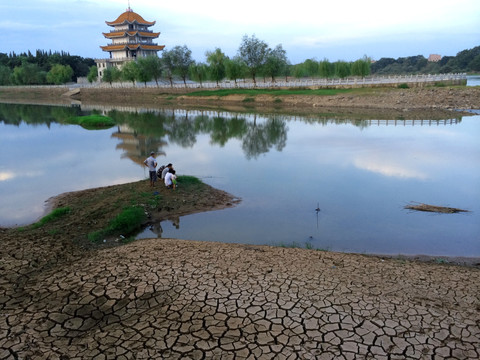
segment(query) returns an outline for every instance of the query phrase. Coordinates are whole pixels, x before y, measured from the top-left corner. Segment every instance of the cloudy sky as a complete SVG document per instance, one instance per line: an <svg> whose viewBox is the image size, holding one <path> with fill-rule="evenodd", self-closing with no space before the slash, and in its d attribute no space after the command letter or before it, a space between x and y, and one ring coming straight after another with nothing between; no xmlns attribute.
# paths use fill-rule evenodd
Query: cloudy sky
<svg viewBox="0 0 480 360"><path fill-rule="evenodd" d="M174 1L152 0L130 0L130 7L146 20L157 22L151 29L162 34L156 41L168 49L178 45L185 45L191 50L195 61L205 61L205 52L220 48L227 56L234 57L244 35L254 35L273 48L280 43L287 52L287 56L293 64L301 62L308 58L353 61L366 55L377 60L383 57L397 58L407 56L437 54L453 56L460 51L480 45L480 0L404 0L400 2L347 0L327 1L298 0L294 1L273 0L243 0L235 3L222 0L192 0ZM104 21L114 21L128 6L129 0L30 0L14 1L0 0L0 52L7 53L41 50L64 51L84 57L101 58L106 56L99 47L109 43L101 33L112 30Z"/></svg>

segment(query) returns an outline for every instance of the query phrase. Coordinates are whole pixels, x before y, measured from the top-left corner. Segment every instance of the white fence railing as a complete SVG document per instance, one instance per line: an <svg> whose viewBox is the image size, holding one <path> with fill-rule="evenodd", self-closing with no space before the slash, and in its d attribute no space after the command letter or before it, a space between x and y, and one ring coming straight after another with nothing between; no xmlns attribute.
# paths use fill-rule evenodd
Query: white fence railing
<svg viewBox="0 0 480 360"><path fill-rule="evenodd" d="M398 84L405 84L437 82L467 81L466 73L457 73L453 74L443 74L380 76L371 76L362 78L358 77L340 79L340 78L329 79L325 78L291 79L278 79L274 81L261 79L257 79L256 84L251 80L225 80L218 83L209 81L201 84L198 82L188 81L185 85L183 81L176 80L171 86L170 82L163 80L159 80L158 87L180 89L184 88L193 89L228 89L239 88L243 89L262 88L288 88L311 87L348 86L400 85ZM156 88L157 84L152 80L146 84L139 82L113 82L112 84L101 82L63 85L52 85L52 87L67 88L87 88L91 87L96 88L130 88L134 87L143 88ZM45 87L45 85L31 85L30 88ZM3 88L11 87L10 85Z"/></svg>

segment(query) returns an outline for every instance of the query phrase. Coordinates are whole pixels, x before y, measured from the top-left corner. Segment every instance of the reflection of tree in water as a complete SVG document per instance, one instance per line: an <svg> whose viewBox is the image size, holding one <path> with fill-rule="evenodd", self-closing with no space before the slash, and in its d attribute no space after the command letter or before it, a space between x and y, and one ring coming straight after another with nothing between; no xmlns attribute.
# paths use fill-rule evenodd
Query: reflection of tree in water
<svg viewBox="0 0 480 360"><path fill-rule="evenodd" d="M173 143L175 143L183 147L192 147L196 142L196 138L197 132L195 124L195 118L190 116L187 111L185 114L175 116L173 113L172 118L174 120L169 123L169 140Z"/></svg>
<svg viewBox="0 0 480 360"><path fill-rule="evenodd" d="M161 148L167 146L167 142L163 140L167 136L170 143L175 143L183 147L192 147L196 142L197 134L210 134L212 144L217 144L222 147L231 139L238 139L243 141L243 149L248 159L269 151L273 146L280 152L286 144L286 119L278 116L268 117L265 123L257 124L257 116L253 116L253 121L248 121L246 117L237 115L229 116L224 116L219 112L202 112L194 111L194 113L187 111L180 113L170 112L159 113L139 113L109 114L118 122L127 123L130 130L119 131L113 135L120 138L120 133L131 132L129 140L134 144L129 144L125 141L117 147L124 149L132 160L138 163L143 162L143 158L152 150L160 151ZM147 136L153 133L157 136Z"/></svg>
<svg viewBox="0 0 480 360"><path fill-rule="evenodd" d="M265 123L258 125L256 122L256 115L253 123L249 123L246 135L243 138L242 148L246 155L247 159L255 158L262 154L267 153L273 145L280 152L286 144L287 134L288 129L284 120L278 119L274 117L269 118Z"/></svg>
<svg viewBox="0 0 480 360"><path fill-rule="evenodd" d="M4 104L0 103L0 121L10 125L19 125L23 122L29 124L46 124L49 128L51 123L61 123L72 117L81 115L81 111L79 107L64 107L54 106L36 105L14 104Z"/></svg>
<svg viewBox="0 0 480 360"><path fill-rule="evenodd" d="M212 126L210 133L211 135L211 143L220 145L222 147L227 143L229 139L233 138L240 139L246 134L248 129L247 120L244 118L240 118L237 116L230 118L217 116L213 117Z"/></svg>

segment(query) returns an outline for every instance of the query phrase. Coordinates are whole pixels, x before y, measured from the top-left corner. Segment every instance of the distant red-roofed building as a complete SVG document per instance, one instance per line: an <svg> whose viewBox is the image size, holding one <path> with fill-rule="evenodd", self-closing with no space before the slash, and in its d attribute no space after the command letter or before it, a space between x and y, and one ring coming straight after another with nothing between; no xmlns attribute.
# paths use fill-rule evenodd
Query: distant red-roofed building
<svg viewBox="0 0 480 360"><path fill-rule="evenodd" d="M431 62L439 62L442 58L442 56L437 54L430 54L428 58L428 61Z"/></svg>
<svg viewBox="0 0 480 360"><path fill-rule="evenodd" d="M153 39L159 38L160 32L149 31L149 27L155 25L155 21L150 22L143 19L140 15L135 13L130 7L114 21L106 21L106 24L114 28L114 29L107 33L103 33L104 37L112 41L107 46L101 46L102 50L109 53L109 58L105 59L95 59L98 70L98 78L101 79L106 68L114 66L120 68L127 62L136 60L137 58L151 56L158 56L157 52L163 50L165 46L154 43Z"/></svg>

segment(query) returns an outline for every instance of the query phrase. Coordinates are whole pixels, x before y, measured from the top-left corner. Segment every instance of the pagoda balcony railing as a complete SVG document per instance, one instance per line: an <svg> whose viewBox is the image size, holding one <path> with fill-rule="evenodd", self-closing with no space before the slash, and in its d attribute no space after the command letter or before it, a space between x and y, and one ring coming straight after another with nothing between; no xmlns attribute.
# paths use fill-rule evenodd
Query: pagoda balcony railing
<svg viewBox="0 0 480 360"><path fill-rule="evenodd" d="M121 41L117 41L109 45L117 45L132 44L136 44L141 43L139 44L144 44L157 45L154 43L149 39L150 40L139 40Z"/></svg>
<svg viewBox="0 0 480 360"><path fill-rule="evenodd" d="M153 31L146 28L139 28L131 29L127 27L123 27L121 28L117 28L109 31L110 33L114 33L122 31L139 31L149 33L153 33Z"/></svg>

